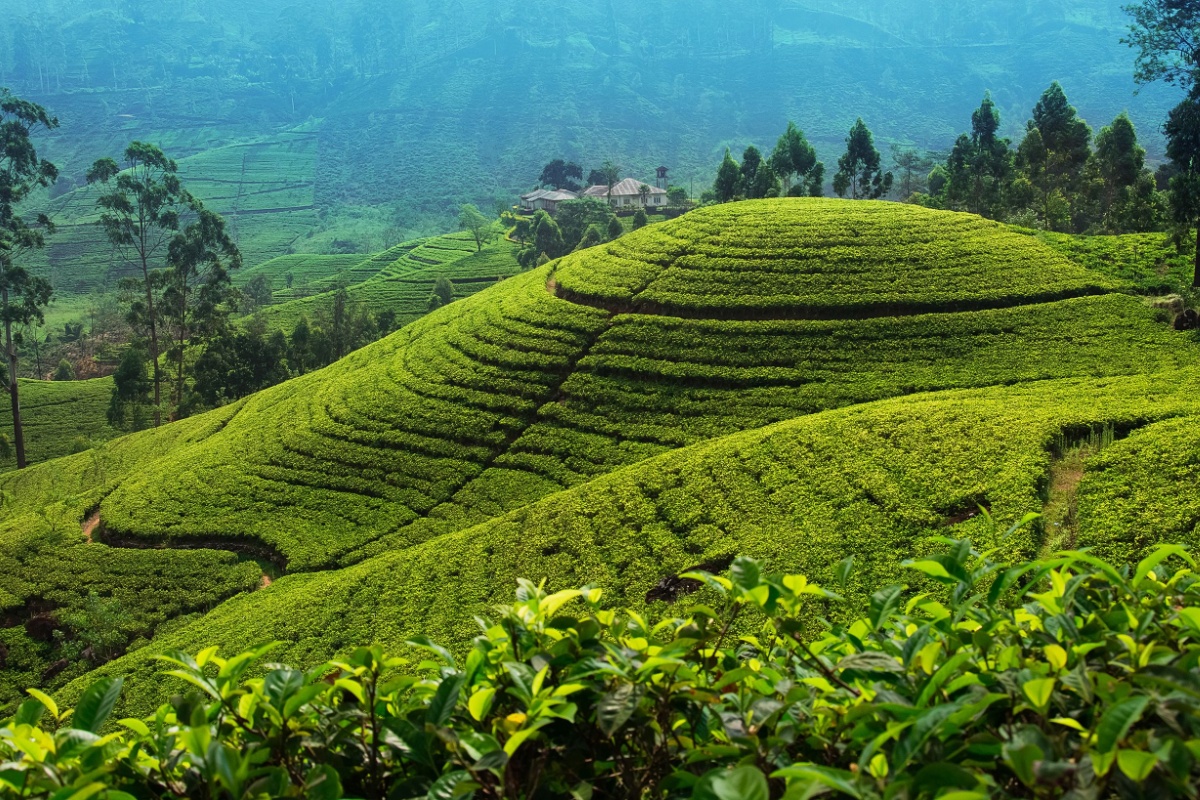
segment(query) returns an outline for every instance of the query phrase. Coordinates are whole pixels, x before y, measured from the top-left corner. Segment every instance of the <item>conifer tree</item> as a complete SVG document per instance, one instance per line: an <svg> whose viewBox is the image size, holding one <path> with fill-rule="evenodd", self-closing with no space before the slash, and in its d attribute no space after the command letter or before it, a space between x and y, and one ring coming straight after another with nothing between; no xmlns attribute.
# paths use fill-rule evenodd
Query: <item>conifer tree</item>
<svg viewBox="0 0 1200 800"><path fill-rule="evenodd" d="M722 163L719 168L714 182L713 189L717 202L722 203L730 202L737 196L741 175L738 164L732 157L727 147Z"/></svg>
<svg viewBox="0 0 1200 800"><path fill-rule="evenodd" d="M852 199L879 199L889 192L894 179L892 173L882 171L880 154L873 144L873 136L860 117L853 126L847 139L847 152L839 158L839 169L834 178L833 184L835 192L841 197L848 196Z"/></svg>

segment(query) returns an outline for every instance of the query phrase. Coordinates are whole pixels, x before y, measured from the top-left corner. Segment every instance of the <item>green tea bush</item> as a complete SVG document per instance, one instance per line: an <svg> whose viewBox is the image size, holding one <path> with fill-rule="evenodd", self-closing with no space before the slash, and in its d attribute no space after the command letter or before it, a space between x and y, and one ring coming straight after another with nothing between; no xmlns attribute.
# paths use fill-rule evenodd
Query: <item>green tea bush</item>
<svg viewBox="0 0 1200 800"><path fill-rule="evenodd" d="M106 412L112 392L112 378L100 378L88 380L63 380L47 381L20 379L20 386L23 422L30 463L39 463L77 452L77 441L80 437L100 442L114 437L117 433L106 421ZM9 404L0 404L0 430L12 431L11 409ZM0 460L0 470L15 469L15 457L11 456Z"/></svg>
<svg viewBox="0 0 1200 800"><path fill-rule="evenodd" d="M109 721L122 689L121 678L103 678L86 689L71 712L37 689L0 728L0 796L28 798L110 797L509 798L595 797L766 800L773 797L927 798L1194 797L1200 776L1200 591L1191 557L1180 547L1163 547L1135 566L1119 569L1080 551L1008 566L963 540L948 540L936 555L906 563L917 585L880 587L857 612L799 574L767 574L754 559L738 558L726 578L696 569L655 588L665 600L702 590L674 617L608 609L595 587L555 592L522 580L515 601L479 621L479 634L463 659L425 637L411 642L426 658L414 664L362 646L346 658L301 671L268 661L272 644L222 659L214 649L162 656L183 691L149 718ZM836 619L815 639L802 633L812 617ZM848 581L854 565L849 558L836 569L838 583Z"/></svg>
<svg viewBox="0 0 1200 800"><path fill-rule="evenodd" d="M702 209L670 222L644 229L610 244L572 254L561 261L554 274L564 296L602 305L669 314L723 318L846 318L1004 307L1112 291L1118 282L1091 271L1040 242L982 218L892 203L788 198L729 204Z"/></svg>

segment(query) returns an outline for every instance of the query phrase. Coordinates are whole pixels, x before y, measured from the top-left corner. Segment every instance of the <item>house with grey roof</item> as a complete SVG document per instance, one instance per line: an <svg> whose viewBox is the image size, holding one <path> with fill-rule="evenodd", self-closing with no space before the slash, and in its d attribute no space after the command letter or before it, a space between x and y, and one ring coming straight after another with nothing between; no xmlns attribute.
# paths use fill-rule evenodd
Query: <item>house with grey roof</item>
<svg viewBox="0 0 1200 800"><path fill-rule="evenodd" d="M626 178L610 187L604 184L591 186L584 190L582 197L604 200L616 209L641 207L649 209L664 208L667 204L667 193L665 189L647 184L632 178Z"/></svg>
<svg viewBox="0 0 1200 800"><path fill-rule="evenodd" d="M522 210L529 212L540 210L544 210L552 214L557 210L558 203L570 200L579 199L580 195L567 190L549 189L542 189L520 196Z"/></svg>

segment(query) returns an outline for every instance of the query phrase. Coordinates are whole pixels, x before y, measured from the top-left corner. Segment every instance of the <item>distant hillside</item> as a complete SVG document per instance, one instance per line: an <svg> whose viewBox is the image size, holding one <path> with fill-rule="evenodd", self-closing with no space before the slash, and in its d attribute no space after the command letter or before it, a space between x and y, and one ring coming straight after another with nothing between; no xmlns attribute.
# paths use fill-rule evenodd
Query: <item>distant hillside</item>
<svg viewBox="0 0 1200 800"><path fill-rule="evenodd" d="M94 157L116 153L131 137L156 141L181 160L186 179L212 205L228 215L250 263L291 252L326 252L346 244L364 253L444 229L456 204L472 200L487 210L533 184L543 163L560 155L594 167L609 158L643 179L662 163L672 168L673 180L698 192L709 183L724 147L771 146L790 117L805 129L827 164L833 164L854 117L862 115L880 139L945 149L966 127L984 91L991 90L1010 134L1020 130L1043 89L1057 79L1095 129L1128 107L1154 155L1161 147L1155 135L1173 96L1159 87L1133 95L1131 52L1119 42L1125 23L1119 0L983 3L843 0L827 3L787 0L669 2L462 0L446 3L292 0L183 2L9 0L0 23L0 82L49 106L64 122L48 150L65 168L56 196L79 186ZM93 257L102 271L109 255L94 233L66 228L51 247L50 262ZM69 224L79 215L65 198L53 206Z"/></svg>

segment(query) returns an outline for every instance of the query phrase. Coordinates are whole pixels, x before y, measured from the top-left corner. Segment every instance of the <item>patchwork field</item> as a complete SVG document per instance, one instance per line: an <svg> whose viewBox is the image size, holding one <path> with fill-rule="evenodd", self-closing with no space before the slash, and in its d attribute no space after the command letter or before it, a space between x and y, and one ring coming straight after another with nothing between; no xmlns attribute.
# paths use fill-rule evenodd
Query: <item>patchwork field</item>
<svg viewBox="0 0 1200 800"><path fill-rule="evenodd" d="M360 257L344 261L342 256L289 256L273 260L241 275L237 283L244 283L258 274L271 275L274 285L284 286L283 275L293 269L294 285L291 301L287 289L275 295L276 303L262 310L259 316L269 328L290 331L302 317L312 318L320 309L331 307L335 292L344 287L348 301L374 313L389 311L395 314L397 324L404 325L428 313L428 302L437 279L444 277L452 282L456 299L468 297L524 270L516 261L516 246L502 239L486 245L480 251L470 234L456 233L401 244L368 258ZM300 269L312 276L301 286L298 277ZM318 277L323 269L326 277Z"/></svg>
<svg viewBox="0 0 1200 800"><path fill-rule="evenodd" d="M1197 339L1166 324L1116 264L1096 271L1067 247L972 217L879 203L781 199L708 208L497 283L512 256L505 243L476 252L460 233L402 250L373 277L348 289L352 296L427 299L435 274L482 289L325 369L260 393L232 407L0 479L13 501L0 524L0 537L36 554L10 567L4 603L14 621L42 606L69 609L80 602L34 580L37 558L88 559L94 552L123 554L93 579L98 591L139 570L195 568L194 596L232 600L208 610L178 599L165 617L126 593L132 652L102 669L153 682L153 654L164 647L241 646L273 638L283 641L282 660L311 665L363 641L398 649L418 632L463 646L475 630L471 615L509 596L516 577L547 578L553 589L594 582L618 602L638 606L660 578L691 565L742 553L819 578L848 553L856 556L855 597L897 574L900 559L923 551L948 527L1021 557L1038 554L1056 534L1039 523L1002 542L980 506L1002 526L1051 504L1069 508L1075 542L1134 556L1152 544L1151 532L1190 542L1200 511L1172 500L1200 469L1191 431L1200 413ZM58 651L7 629L9 651L25 653L25 676ZM266 308L280 326L316 297ZM1070 456L1084 464L1068 487L1051 477ZM1094 440L1105 445L1078 457L1077 442ZM90 666L71 662L66 678Z"/></svg>

